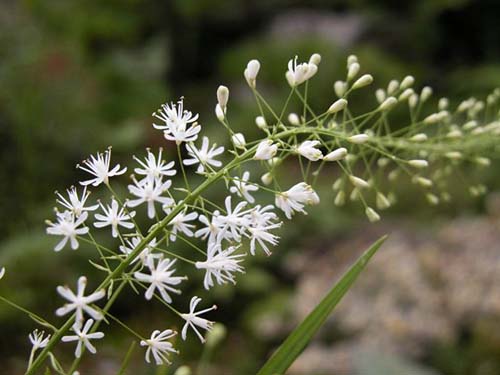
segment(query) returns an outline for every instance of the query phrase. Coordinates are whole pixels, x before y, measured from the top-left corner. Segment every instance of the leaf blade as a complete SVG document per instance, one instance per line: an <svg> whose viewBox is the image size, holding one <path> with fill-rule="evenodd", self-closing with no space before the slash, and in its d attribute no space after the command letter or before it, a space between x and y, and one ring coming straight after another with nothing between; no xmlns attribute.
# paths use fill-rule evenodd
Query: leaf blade
<svg viewBox="0 0 500 375"><path fill-rule="evenodd" d="M256 375L272 375L283 374L303 351L314 335L324 323L335 307L347 292L371 258L377 251L388 237L384 236L379 239L366 250L349 269L314 309L292 332L259 371Z"/></svg>

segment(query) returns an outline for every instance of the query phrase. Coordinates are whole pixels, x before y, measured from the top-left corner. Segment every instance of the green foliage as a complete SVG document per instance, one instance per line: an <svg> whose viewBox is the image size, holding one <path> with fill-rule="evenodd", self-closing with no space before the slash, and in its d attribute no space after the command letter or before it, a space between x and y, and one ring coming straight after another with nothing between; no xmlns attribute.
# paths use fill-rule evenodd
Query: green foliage
<svg viewBox="0 0 500 375"><path fill-rule="evenodd" d="M353 265L342 277L319 304L315 308L304 320L287 338L260 370L257 375L270 375L283 374L291 365L309 343L315 334L321 327L331 313L355 281L370 259L380 247L387 238L384 236L375 242Z"/></svg>

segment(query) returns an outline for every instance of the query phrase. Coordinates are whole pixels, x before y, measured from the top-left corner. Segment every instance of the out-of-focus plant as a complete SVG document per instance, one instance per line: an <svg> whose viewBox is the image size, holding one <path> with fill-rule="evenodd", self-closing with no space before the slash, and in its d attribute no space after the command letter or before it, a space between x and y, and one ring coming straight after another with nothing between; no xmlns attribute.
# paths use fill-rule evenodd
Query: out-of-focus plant
<svg viewBox="0 0 500 375"><path fill-rule="evenodd" d="M498 151L500 89L493 92L483 101L471 97L453 108L447 98L440 98L437 109L429 113L426 105L433 92L428 86L416 92L412 75L391 80L386 88L376 89L371 110L359 113L348 103L356 93L373 83L373 75L362 72L357 56L348 56L345 78L331 83L336 96L327 107L317 112L310 98L315 89L308 84L318 71L322 56L314 53L306 63L292 58L284 75L290 90L279 110L265 100L258 88L259 60L250 60L243 74L259 109L254 123L261 133L255 140L233 130L228 109L229 89L223 85L218 88L215 115L226 133L231 145L229 150L215 144L206 135L199 139L202 128L198 115L184 108L184 99L162 105L154 114L154 125L176 149L178 160L165 162L162 150L147 149L145 157L133 157L137 163L126 195L115 182L128 170L113 162L111 149L92 155L77 167L90 176L79 183L83 188L70 187L65 193L57 193L56 220L47 222L47 234L59 237L54 249L57 253L66 248L77 250L83 241L96 249L89 262L103 277L93 291L87 291L87 276L78 277L77 286L58 286L57 291L66 302L55 314L69 318L59 327L2 296L4 302L25 313L50 332L48 337L38 330L29 337L33 344L26 373L33 374L46 363L59 374L74 374L85 351L93 352L105 333L98 330L103 322L121 327L145 348L145 361L168 365L176 351L173 341L177 333L173 328L159 327L148 336L133 329L110 311L125 288L164 305L174 318L184 323L180 337L185 341L190 330L204 344L207 340L203 331L211 331L215 324L204 316L216 309L215 305L206 307L199 296L192 296L188 311L174 304L175 297L188 287L188 276L196 281L202 274L204 288L209 291L217 284L236 283L237 275L244 272L245 244L252 256L262 253L269 256L279 240L278 232L283 222L278 213L290 220L297 213L306 214L306 207L321 204L315 188L319 178L339 174L332 182L332 200L340 207L350 200L359 206L370 222L380 221L382 211L397 203L397 193L393 188L405 180L421 188L430 205L449 200L450 175L473 168L487 167ZM379 246L379 241L347 273L262 370L263 374L285 371L308 342ZM61 342L76 342L73 362L66 370L52 350ZM296 159L301 171L301 180L290 187L282 185L286 179L288 159ZM487 191L482 184L471 177L464 180L464 186L479 196ZM215 190L228 192L223 203L212 197ZM405 123L393 123L393 116L401 117L401 112L407 113ZM90 188L101 190L101 199L93 200ZM186 171L193 167L199 177L192 177ZM1 269L1 276L9 275L10 269ZM107 240L101 240L103 233L111 233Z"/></svg>

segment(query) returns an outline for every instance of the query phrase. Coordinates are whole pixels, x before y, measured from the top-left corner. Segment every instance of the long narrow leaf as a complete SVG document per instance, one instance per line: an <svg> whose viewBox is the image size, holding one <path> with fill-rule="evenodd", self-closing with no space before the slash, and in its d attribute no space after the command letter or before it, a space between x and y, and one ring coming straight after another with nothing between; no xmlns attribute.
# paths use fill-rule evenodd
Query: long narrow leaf
<svg viewBox="0 0 500 375"><path fill-rule="evenodd" d="M296 329L293 331L260 370L257 375L280 375L284 373L301 353L312 339L314 335L324 323L335 307L352 285L360 273L388 236L384 236L378 240L367 250L363 254L343 276L324 298Z"/></svg>

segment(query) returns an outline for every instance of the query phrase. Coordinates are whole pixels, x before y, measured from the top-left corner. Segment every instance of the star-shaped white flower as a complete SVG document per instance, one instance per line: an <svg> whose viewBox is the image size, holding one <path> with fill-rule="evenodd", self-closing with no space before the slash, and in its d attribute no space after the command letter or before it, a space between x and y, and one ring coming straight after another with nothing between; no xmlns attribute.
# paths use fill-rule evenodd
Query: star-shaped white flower
<svg viewBox="0 0 500 375"><path fill-rule="evenodd" d="M160 147L157 158L148 148L147 155L143 161L135 156L133 158L137 161L140 166L139 168L135 168L134 171L137 175L146 176L140 182L144 183L150 179L154 179L173 176L177 173L175 169L173 169L175 162L173 161L166 163L162 158L162 149Z"/></svg>
<svg viewBox="0 0 500 375"><path fill-rule="evenodd" d="M247 215L251 210L243 210L247 205L246 201L240 202L232 209L231 196L227 196L225 200L226 215L219 215L215 217L215 222L219 227L217 242L220 242L222 239L240 241L242 232L248 227L249 223Z"/></svg>
<svg viewBox="0 0 500 375"><path fill-rule="evenodd" d="M46 222L49 226L46 230L47 234L52 235L63 236L63 239L56 245L54 249L56 252L61 250L69 240L72 248L74 250L78 249L79 245L77 238L78 235L82 235L88 233L89 229L88 227L80 227L88 217L88 213L84 211L77 219L72 212L68 211L61 212L56 212L57 222L53 223L49 221Z"/></svg>
<svg viewBox="0 0 500 375"><path fill-rule="evenodd" d="M135 211L127 213L123 207L120 208L118 203L114 198L110 205L105 206L100 203L104 215L100 214L96 214L94 215L97 221L93 225L98 228L102 228L108 226L112 226L112 235L114 238L118 237L119 232L118 230L118 226L121 226L125 228L130 229L134 228L134 224L130 221L135 215Z"/></svg>
<svg viewBox="0 0 500 375"><path fill-rule="evenodd" d="M192 212L187 214L186 211L183 211L178 214L167 224L173 226L170 235L170 240L175 242L178 233L182 233L188 237L192 237L194 234L192 230L196 226L193 224L189 224L189 222L195 220L198 216L198 212Z"/></svg>
<svg viewBox="0 0 500 375"><path fill-rule="evenodd" d="M44 348L48 343L50 339L51 335L47 335L45 338L45 332L43 331L38 331L38 329L36 329L28 336L32 346L32 350L33 352L41 348Z"/></svg>
<svg viewBox="0 0 500 375"><path fill-rule="evenodd" d="M188 153L191 158L183 160L183 164L188 166L198 164L197 173L204 173L207 166L220 167L223 163L214 158L224 152L224 146L217 147L215 143L210 147L208 137L204 136L202 140L202 145L199 150L194 144L186 144L186 149Z"/></svg>
<svg viewBox="0 0 500 375"><path fill-rule="evenodd" d="M145 292L145 297L148 301L152 298L155 291L157 288L166 303L171 303L172 299L169 294L169 292L177 294L181 294L180 290L172 287L172 285L179 285L182 281L188 278L184 276L173 276L173 274L176 270L172 268L177 260L163 259L159 259L157 264L155 264L155 259L150 255L146 260L146 264L151 274L147 274L140 272L135 272L134 276L138 281L151 284Z"/></svg>
<svg viewBox="0 0 500 375"><path fill-rule="evenodd" d="M76 296L67 286L58 286L57 291L62 297L69 301L69 302L62 307L56 310L56 315L62 316L74 310L76 311L76 321L82 321L84 312L88 314L93 318L100 321L103 317L102 313L89 305L99 300L105 296L105 291L102 289L87 296L84 295L87 282L86 276L81 276L78 280L77 292Z"/></svg>
<svg viewBox="0 0 500 375"><path fill-rule="evenodd" d="M315 205L319 203L319 198L316 192L312 188L312 187L304 182L302 182L295 185L287 191L276 194L275 201L275 205L283 211L289 220L295 212L301 212L305 214L304 205Z"/></svg>
<svg viewBox="0 0 500 375"><path fill-rule="evenodd" d="M256 152L253 158L255 160L268 160L275 156L279 147L275 144L273 144L273 141L269 139L265 139L258 144Z"/></svg>
<svg viewBox="0 0 500 375"><path fill-rule="evenodd" d="M75 351L75 357L80 359L83 349L84 345L92 354L96 354L96 349L89 340L96 339L100 339L104 337L104 333L100 332L89 333L89 332L95 320L90 319L85 322L82 329L82 321L76 321L72 328L76 335L69 335L61 337L61 341L68 342L77 341L77 345Z"/></svg>
<svg viewBox="0 0 500 375"><path fill-rule="evenodd" d="M189 313L181 314L180 315L185 321L184 325L181 332L181 336L183 340L186 340L188 327L191 327L194 331L202 343L206 342L204 338L201 334L197 327L208 331L212 329L214 323L198 316L211 311L217 309L216 304L209 308L196 312L195 310L197 306L201 301L201 297L193 296L190 302L190 309Z"/></svg>
<svg viewBox="0 0 500 375"><path fill-rule="evenodd" d="M232 181L234 186L230 186L230 193L236 194L240 197L244 198L246 200L250 203L254 203L256 201L250 193L250 192L254 192L259 190L258 185L248 182L250 177L250 172L246 171L242 174L242 178L236 177Z"/></svg>
<svg viewBox="0 0 500 375"><path fill-rule="evenodd" d="M163 130L165 138L168 140L174 141L178 144L185 142L190 142L196 140L201 129L201 126L196 121L198 118L198 114L194 115L189 111L183 109L183 99L180 99L177 103L163 104L161 108L155 113L152 115L164 122L162 125L154 124L153 125L156 129Z"/></svg>
<svg viewBox="0 0 500 375"><path fill-rule="evenodd" d="M154 239L149 242L144 248L141 252L131 263L132 264L139 260L144 263L149 256L159 257L162 254L152 254L152 253L157 245L157 241L155 237ZM126 246L122 245L119 246L119 250L124 254L128 256L135 250L137 246L141 243L142 239L140 236L135 236L130 239L126 239L125 242Z"/></svg>
<svg viewBox="0 0 500 375"><path fill-rule="evenodd" d="M145 357L146 362L150 364L150 358L151 353L157 365L167 364L171 364L167 356L171 353L178 353L178 351L174 349L172 343L167 340L176 335L178 333L172 330L168 329L161 332L160 330L156 330L152 332L150 339L145 340L141 340L140 345L143 346L147 346Z"/></svg>
<svg viewBox="0 0 500 375"><path fill-rule="evenodd" d="M209 220L207 216L203 215L199 215L198 220L205 226L195 231L195 237L205 240L208 238L208 242L213 242L216 238L220 230L219 224L215 218L221 214L217 210L213 212L212 220Z"/></svg>
<svg viewBox="0 0 500 375"><path fill-rule="evenodd" d="M120 165L119 164L110 169L111 148L109 149L103 153L97 153L96 156L91 155L89 159L83 161L84 166L78 165L77 167L89 173L95 177L91 179L86 181L79 182L82 185L90 185L97 186L102 183L109 184L109 178L118 175L120 175L126 172L127 168L120 169Z"/></svg>
<svg viewBox="0 0 500 375"><path fill-rule="evenodd" d="M77 219L84 211L93 211L98 208L98 204L86 207L85 208L85 204L90 194L90 191L87 191L87 186L85 186L80 197L79 198L77 190L74 186L67 190L68 199L67 199L59 193L56 193L59 198L56 201L74 214Z"/></svg>
<svg viewBox="0 0 500 375"><path fill-rule="evenodd" d="M245 254L234 254L237 248L233 246L231 246L224 250L222 249L220 244L208 242L207 257L206 261L195 263L195 267L199 269L205 269L206 271L204 279L204 286L207 290L214 286L214 280L220 285L230 282L236 285L234 273L237 272L244 273L244 269L239 263L243 261Z"/></svg>
<svg viewBox="0 0 500 375"><path fill-rule="evenodd" d="M127 206L131 207L135 207L143 203L147 204L148 217L151 219L155 217L156 213L155 206L155 202L161 203L162 207L166 205L169 206L175 202L172 198L162 196L170 187L172 183L170 179L165 182L163 182L158 178L151 179L147 178L141 181L134 180L135 185L128 185L129 192L136 197L136 199L132 199L127 202Z"/></svg>

